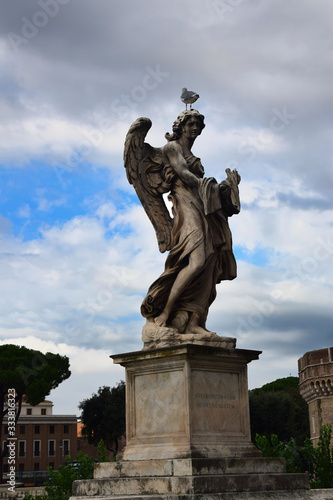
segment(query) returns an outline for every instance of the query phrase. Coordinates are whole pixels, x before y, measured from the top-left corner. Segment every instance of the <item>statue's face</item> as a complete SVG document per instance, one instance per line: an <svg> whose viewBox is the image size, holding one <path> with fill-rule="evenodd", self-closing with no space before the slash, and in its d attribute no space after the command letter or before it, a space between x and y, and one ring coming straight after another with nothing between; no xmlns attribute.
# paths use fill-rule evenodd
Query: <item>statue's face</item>
<svg viewBox="0 0 333 500"><path fill-rule="evenodd" d="M183 127L182 131L182 135L187 138L191 138L192 139L197 137L201 132L201 123L199 119L195 117L191 117L185 124Z"/></svg>

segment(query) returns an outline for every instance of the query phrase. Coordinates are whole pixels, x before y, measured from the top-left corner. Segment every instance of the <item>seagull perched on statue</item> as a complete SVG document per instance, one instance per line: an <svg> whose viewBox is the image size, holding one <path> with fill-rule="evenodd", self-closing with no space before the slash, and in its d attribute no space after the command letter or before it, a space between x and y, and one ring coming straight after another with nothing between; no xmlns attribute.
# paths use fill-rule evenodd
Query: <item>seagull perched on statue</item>
<svg viewBox="0 0 333 500"><path fill-rule="evenodd" d="M183 88L182 91L182 93L180 97L183 103L184 102L186 105L186 111L187 109L187 105L190 104L190 109L192 109L192 105L200 96L196 93L192 91L188 91L187 88Z"/></svg>

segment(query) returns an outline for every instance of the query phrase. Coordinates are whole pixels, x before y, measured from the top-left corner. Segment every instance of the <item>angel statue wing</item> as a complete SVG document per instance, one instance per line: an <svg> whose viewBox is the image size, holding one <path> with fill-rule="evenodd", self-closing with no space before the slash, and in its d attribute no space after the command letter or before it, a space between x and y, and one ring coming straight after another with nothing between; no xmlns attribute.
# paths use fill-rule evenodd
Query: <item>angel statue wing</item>
<svg viewBox="0 0 333 500"><path fill-rule="evenodd" d="M142 117L136 120L131 126L126 136L124 151L124 164L129 183L133 185L140 201L149 218L152 223L155 230L160 251L164 252L171 249L171 233L173 221L164 202L162 195L170 191L172 176L170 172L170 167L165 166L163 160L162 148L155 148L144 142L144 140L152 124L151 119Z"/></svg>

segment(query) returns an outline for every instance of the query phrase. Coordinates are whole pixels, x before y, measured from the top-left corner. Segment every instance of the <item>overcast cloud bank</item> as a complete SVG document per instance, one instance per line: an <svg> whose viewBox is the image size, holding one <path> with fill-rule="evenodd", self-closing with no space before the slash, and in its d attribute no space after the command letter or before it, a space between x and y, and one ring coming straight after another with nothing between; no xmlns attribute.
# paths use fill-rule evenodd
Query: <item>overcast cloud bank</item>
<svg viewBox="0 0 333 500"><path fill-rule="evenodd" d="M332 216L332 4L328 1L244 1L193 0L189 1L117 0L18 0L14 2L0 1L0 107L2 119L0 125L0 267L2 298L0 305L0 341L68 355L71 361L72 377L50 395L57 413L78 413L77 404L103 385L113 385L124 376L122 368L112 365L109 354L140 350L143 320L138 311L150 283L162 272L165 256L159 254L154 231L126 178L122 157L124 139L129 126L138 116L148 116L154 122L146 140L154 146L164 145L164 136L183 107L179 97L184 86L201 94L195 105L206 117L206 128L196 142L193 152L202 159L207 175L223 180L225 168L237 168L242 178L241 186L242 212L230 220L238 269L238 279L218 285L218 296L208 317L208 327L219 334L237 337L239 348L263 350L260 359L249 366L250 387L258 387L281 376L297 375L297 359L307 351L332 346L332 259L333 249Z"/></svg>

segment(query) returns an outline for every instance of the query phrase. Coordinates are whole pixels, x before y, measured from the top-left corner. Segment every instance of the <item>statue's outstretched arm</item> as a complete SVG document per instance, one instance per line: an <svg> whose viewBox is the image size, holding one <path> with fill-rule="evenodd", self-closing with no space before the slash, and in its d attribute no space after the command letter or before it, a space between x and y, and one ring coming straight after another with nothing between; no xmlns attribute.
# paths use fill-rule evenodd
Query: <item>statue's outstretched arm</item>
<svg viewBox="0 0 333 500"><path fill-rule="evenodd" d="M241 177L236 169L231 171L228 167L225 171L227 175L226 179L220 183L220 191L222 202L224 209L229 216L236 214L240 212L240 201L238 185L241 181Z"/></svg>

